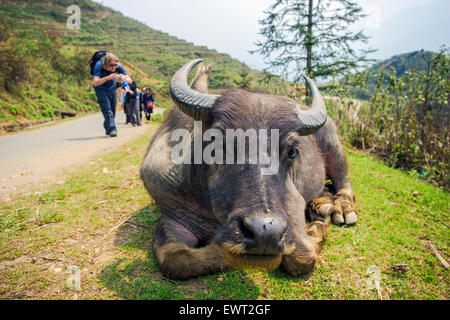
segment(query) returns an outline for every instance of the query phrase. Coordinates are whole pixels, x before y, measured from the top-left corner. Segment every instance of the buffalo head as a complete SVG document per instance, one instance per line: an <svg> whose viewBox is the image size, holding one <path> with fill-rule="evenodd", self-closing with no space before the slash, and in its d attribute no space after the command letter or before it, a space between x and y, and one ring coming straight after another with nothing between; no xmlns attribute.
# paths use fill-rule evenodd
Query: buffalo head
<svg viewBox="0 0 450 320"><path fill-rule="evenodd" d="M308 241L304 213L306 204L322 191L325 179L325 168L321 154L313 134L323 127L327 120L327 114L324 102L314 82L306 76L312 100L310 109L290 99L266 94L251 93L234 88L219 95L203 93L193 90L187 83L188 74L201 60L190 61L174 75L170 88L171 95L175 103L182 112L203 125L202 131L213 129L222 134L218 139L224 139L218 145L224 155L232 154L233 162L226 161L196 167L192 165L186 166L184 174L190 189L195 191L193 196L197 202L215 217L219 224L217 232L211 240L219 244L228 263L236 267L257 267L265 269L273 269L279 266L284 256L295 255L304 257L305 268L310 269L315 263L309 257L313 251ZM264 174L262 169L267 167L267 163L261 163L261 155L257 156L258 161L252 163L250 152L252 140L250 134L244 136L245 149L239 151L235 144L238 140L237 134L229 140L229 133L238 131L246 133L256 130L258 145L263 142L269 157L276 156L278 160L277 170L271 174ZM242 162L235 161L243 151L245 155ZM267 141L261 140L261 130L267 130L263 138ZM275 130L277 134L269 134Z"/></svg>

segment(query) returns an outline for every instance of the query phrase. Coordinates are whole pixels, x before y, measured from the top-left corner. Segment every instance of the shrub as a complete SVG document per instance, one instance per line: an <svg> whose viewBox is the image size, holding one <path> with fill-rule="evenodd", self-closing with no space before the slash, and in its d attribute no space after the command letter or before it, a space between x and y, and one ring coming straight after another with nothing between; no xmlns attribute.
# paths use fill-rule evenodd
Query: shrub
<svg viewBox="0 0 450 320"><path fill-rule="evenodd" d="M19 107L15 105L10 105L9 108L10 113L13 115L18 115L19 113Z"/></svg>
<svg viewBox="0 0 450 320"><path fill-rule="evenodd" d="M449 48L443 47L440 52L428 58L424 57L427 65L426 69L421 71L415 70L406 72L402 77L397 77L397 71L392 67L387 71L380 69L376 76L377 81L374 90L369 99L359 110L342 102L351 95L350 91L359 92L367 86L367 74L360 74L351 78L347 78L342 81L342 86L334 89L333 93L341 98L338 109L335 106L329 109L338 123L341 134L346 141L359 148L367 148L381 156L393 167L398 167L419 172L421 177L438 183L446 188L450 187L448 173L450 166L450 145L449 120L450 112L449 103L450 83L449 75L450 67ZM353 118L348 115L357 112Z"/></svg>
<svg viewBox="0 0 450 320"><path fill-rule="evenodd" d="M29 48L27 45L26 41L21 41L17 38L13 37L9 37L5 40L0 42L0 86L4 88L6 91L13 92L18 92L18 85L24 81L29 80L30 74L30 55L28 54Z"/></svg>

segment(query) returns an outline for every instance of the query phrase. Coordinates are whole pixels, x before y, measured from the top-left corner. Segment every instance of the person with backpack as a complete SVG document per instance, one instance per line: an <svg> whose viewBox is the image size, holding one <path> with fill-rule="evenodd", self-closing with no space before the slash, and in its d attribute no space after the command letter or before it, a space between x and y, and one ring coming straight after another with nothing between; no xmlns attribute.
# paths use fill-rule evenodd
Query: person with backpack
<svg viewBox="0 0 450 320"><path fill-rule="evenodd" d="M119 63L119 59L114 54L103 51L100 51L95 53L90 62L91 64L91 73L93 76L93 85L104 119L103 125L105 129L105 134L111 137L117 136L117 129L115 123L115 117L117 97L116 95L117 83L125 81L131 84L131 80L127 75L125 69Z"/></svg>

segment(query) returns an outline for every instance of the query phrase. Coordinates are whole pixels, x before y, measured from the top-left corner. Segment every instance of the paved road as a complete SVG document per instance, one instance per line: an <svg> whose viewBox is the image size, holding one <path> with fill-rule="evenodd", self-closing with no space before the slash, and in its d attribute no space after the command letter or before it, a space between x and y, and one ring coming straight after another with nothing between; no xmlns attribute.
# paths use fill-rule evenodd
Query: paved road
<svg viewBox="0 0 450 320"><path fill-rule="evenodd" d="M68 121L55 125L7 136L0 137L0 201L8 201L13 193L26 193L50 183L58 182L62 175L88 161L95 156L109 151L132 140L145 133L149 127L145 119L142 127L134 127L125 124L125 117L122 111L117 113L116 120L118 131L118 136L113 138L106 136L102 125L103 121L102 114L98 113ZM156 109L155 113L163 113L163 109Z"/></svg>

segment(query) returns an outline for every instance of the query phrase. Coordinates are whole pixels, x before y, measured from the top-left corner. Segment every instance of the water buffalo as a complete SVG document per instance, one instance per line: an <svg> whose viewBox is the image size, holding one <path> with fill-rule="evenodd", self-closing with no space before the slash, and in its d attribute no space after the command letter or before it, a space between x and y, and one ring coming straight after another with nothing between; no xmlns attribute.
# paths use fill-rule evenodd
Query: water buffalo
<svg viewBox="0 0 450 320"><path fill-rule="evenodd" d="M156 228L153 248L155 257L164 276L174 279L186 279L221 271L230 266L273 270L282 265L287 272L294 276L311 272L327 234L326 228L330 221L336 224L354 224L358 218L353 205L354 194L347 175L347 162L333 121L328 118L324 102L320 93L313 81L305 76L311 95L311 108L284 97L260 93L253 93L234 88L217 95L207 94L207 83L209 71L198 73L191 88L187 83L188 73L203 60L198 59L187 63L173 77L170 90L175 104L151 141L141 167L140 174L146 188L160 209L161 217ZM251 163L247 154L244 163L217 163L193 162L193 153L183 154L189 161L174 164L172 151L180 142L174 140L172 134L180 128L189 133L186 145L195 149L193 134L196 122L202 124L202 131L213 129L226 135L227 130L276 129L278 133L276 141L269 141L269 154L278 156L279 164L276 172L270 175L262 174L263 162ZM223 143L224 153L235 147ZM326 179L331 179L332 184L325 185ZM204 148L207 144L204 140L200 148Z"/></svg>

